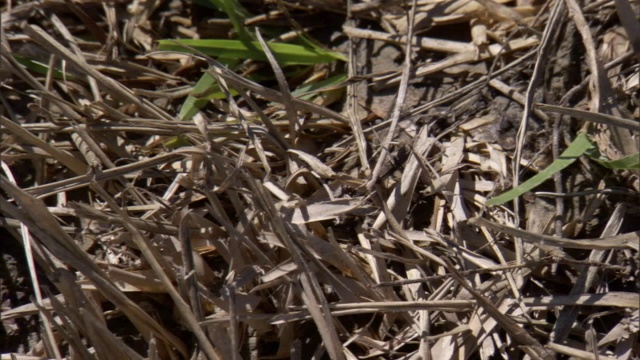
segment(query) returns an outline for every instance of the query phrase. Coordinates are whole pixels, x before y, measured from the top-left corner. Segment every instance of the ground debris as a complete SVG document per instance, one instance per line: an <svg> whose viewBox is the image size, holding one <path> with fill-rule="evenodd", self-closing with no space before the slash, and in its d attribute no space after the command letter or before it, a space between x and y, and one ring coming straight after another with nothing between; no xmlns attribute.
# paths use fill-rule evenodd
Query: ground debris
<svg viewBox="0 0 640 360"><path fill-rule="evenodd" d="M633 2L445 1L436 2L334 1L111 2L85 1L11 1L2 6L2 37L0 44L1 195L0 330L2 359L16 353L23 358L175 358L250 359L296 358L365 359L535 358L638 359L639 227L638 93L637 26L624 11L639 10ZM494 207L486 202L548 169L578 137L590 143L589 150L531 191Z"/></svg>

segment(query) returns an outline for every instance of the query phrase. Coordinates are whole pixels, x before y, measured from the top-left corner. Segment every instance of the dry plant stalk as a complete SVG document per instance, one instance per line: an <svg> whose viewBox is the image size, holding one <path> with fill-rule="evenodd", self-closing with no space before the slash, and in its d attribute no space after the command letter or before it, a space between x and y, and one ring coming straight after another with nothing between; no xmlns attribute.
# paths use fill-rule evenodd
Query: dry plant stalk
<svg viewBox="0 0 640 360"><path fill-rule="evenodd" d="M449 0L440 2L326 1L226 2L216 11L186 2L86 2L10 2L3 6L0 43L0 115L2 260L0 285L3 307L0 317L8 339L1 357L35 358L230 359L294 358L367 359L534 358L631 359L638 356L639 287L638 169L607 161L637 157L638 115L637 27L628 13L638 5L625 0L579 4L572 0L543 3ZM581 131L585 131L605 161L588 152L553 178L509 205L487 208L485 202L548 167ZM160 39L249 41L263 56L258 59L205 54L197 46L184 46L185 53L155 51ZM277 44L286 41L323 54L329 50L346 53L331 63L294 65ZM32 347L19 347L30 335L24 318L43 324ZM181 121L180 115L193 104L195 115ZM215 86L202 90L197 85L208 77ZM20 284L20 276L31 278L32 284ZM18 261L26 254L26 269Z"/></svg>

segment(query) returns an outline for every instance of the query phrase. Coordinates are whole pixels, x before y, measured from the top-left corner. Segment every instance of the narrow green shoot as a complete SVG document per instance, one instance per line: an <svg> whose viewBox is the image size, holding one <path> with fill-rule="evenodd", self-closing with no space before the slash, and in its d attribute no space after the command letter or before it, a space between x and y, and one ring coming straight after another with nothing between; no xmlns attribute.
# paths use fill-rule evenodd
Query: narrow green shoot
<svg viewBox="0 0 640 360"><path fill-rule="evenodd" d="M41 62L36 61L20 55L13 54L14 59L28 70L38 74L47 75L49 71L49 66ZM62 71L54 68L52 69L54 78L60 80L66 79L69 80L74 80L77 78L75 76L69 73L65 73Z"/></svg>
<svg viewBox="0 0 640 360"><path fill-rule="evenodd" d="M250 42L250 46L245 42L237 40L211 39L207 40L189 39L183 39L181 40L160 40L158 50L174 51L191 53L190 47L209 56L222 59L249 59L263 61L267 61L267 57L261 49L258 42ZM281 66L294 65L310 65L329 62L336 60L347 61L346 57L342 54L337 52L328 51L317 47L313 48L296 44L278 43L270 43L269 46L274 55Z"/></svg>
<svg viewBox="0 0 640 360"><path fill-rule="evenodd" d="M226 96L219 86L214 78L209 73L204 73L194 87L191 93L184 102L181 108L179 115L180 120L185 121L189 120L203 107L207 104L207 102L213 99L224 99Z"/></svg>
<svg viewBox="0 0 640 360"><path fill-rule="evenodd" d="M636 170L640 169L640 153L633 154L620 159L614 160L610 160L603 156L595 148L586 153L587 156L602 166L609 169L618 170Z"/></svg>
<svg viewBox="0 0 640 360"><path fill-rule="evenodd" d="M570 165L586 152L594 146L585 133L579 133L578 135L565 151L548 167L517 187L510 190L496 197L487 200L485 204L488 207L499 205L512 200L530 191L550 178L556 173L562 170Z"/></svg>
<svg viewBox="0 0 640 360"><path fill-rule="evenodd" d="M253 15L241 5L239 1L235 0L194 0L195 3L201 6L212 8L225 12L239 36L241 40L246 41L253 39L251 34L244 25L244 20Z"/></svg>
<svg viewBox="0 0 640 360"><path fill-rule="evenodd" d="M339 74L323 80L317 82L306 84L299 86L296 90L292 92L292 95L300 99L309 100L316 96L320 92L333 90L342 83L347 80L347 76L344 74Z"/></svg>

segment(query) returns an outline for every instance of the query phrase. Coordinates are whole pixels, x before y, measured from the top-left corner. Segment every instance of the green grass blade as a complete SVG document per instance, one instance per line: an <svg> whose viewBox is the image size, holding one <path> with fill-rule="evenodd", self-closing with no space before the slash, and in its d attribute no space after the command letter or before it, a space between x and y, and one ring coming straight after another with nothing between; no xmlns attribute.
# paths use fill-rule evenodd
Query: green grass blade
<svg viewBox="0 0 640 360"><path fill-rule="evenodd" d="M188 140L181 136L175 136L168 139L168 140L164 142L164 146L170 149L176 149L192 145Z"/></svg>
<svg viewBox="0 0 640 360"><path fill-rule="evenodd" d="M228 17L237 33L243 41L248 41L252 39L251 35L243 24L245 19L252 16L252 14L236 0L193 0L196 4L204 7L216 9L225 13Z"/></svg>
<svg viewBox="0 0 640 360"><path fill-rule="evenodd" d="M591 154L587 154L590 158L606 168L617 170L636 170L640 169L640 153L638 153L616 160L608 160L597 157L592 157Z"/></svg>
<svg viewBox="0 0 640 360"><path fill-rule="evenodd" d="M47 75L49 71L49 66L45 64L22 56L15 54L13 54L14 59L28 70L38 74ZM68 80L76 80L76 77L74 75L67 73L66 74L56 68L52 69L54 78L61 80L67 79Z"/></svg>
<svg viewBox="0 0 640 360"><path fill-rule="evenodd" d="M517 187L510 190L496 197L487 200L485 204L488 207L499 205L512 200L530 191L534 188L538 186L558 172L562 170L571 164L587 151L593 147L592 143L584 133L579 133L578 135L565 151L548 167Z"/></svg>
<svg viewBox="0 0 640 360"><path fill-rule="evenodd" d="M253 39L253 35L248 31L244 25L244 21L250 14L240 5L238 1L234 0L217 0L217 2L221 2L223 7L223 11L228 15L231 22L234 28L238 34L241 41L245 43L249 43Z"/></svg>
<svg viewBox="0 0 640 360"><path fill-rule="evenodd" d="M200 109L206 105L208 101L215 98L220 99L225 97L224 93L219 88L216 83L216 81L210 74L204 73L194 87L191 93L184 102L181 108L179 115L180 120L187 121L191 119Z"/></svg>
<svg viewBox="0 0 640 360"><path fill-rule="evenodd" d="M292 92L292 95L301 99L309 100L315 96L320 92L327 91L325 88L331 89L347 80L347 76L344 74L340 74L331 77L324 80L299 86L296 90Z"/></svg>
<svg viewBox="0 0 640 360"><path fill-rule="evenodd" d="M212 99L225 99L226 95L220 88L215 79L209 73L204 73L185 100L180 110L179 117L181 121L188 121L203 107ZM233 89L229 89L229 90L234 97L238 93Z"/></svg>
<svg viewBox="0 0 640 360"><path fill-rule="evenodd" d="M216 9L221 11L225 11L225 0L194 0L193 2L196 4L204 7ZM230 3L234 11L233 12L238 16L242 18L246 18L251 16L251 13L237 1L231 0Z"/></svg>
<svg viewBox="0 0 640 360"><path fill-rule="evenodd" d="M214 77L205 71L183 103L179 115L180 121L188 121L203 107L212 99L222 99L226 98L226 94L221 90ZM223 64L228 67L232 68L238 65L239 61L223 61ZM232 95L236 95L235 90L230 88Z"/></svg>
<svg viewBox="0 0 640 360"><path fill-rule="evenodd" d="M185 45L212 57L227 59L250 59L263 61L267 61L267 57L261 49L259 43L255 42L245 42L237 40L211 39L209 40L187 39L180 40L160 40L158 50L184 52L191 53L191 50L181 45ZM292 65L310 65L330 62L336 60L346 61L346 57L340 53L301 45L281 43L271 43L268 45L281 66Z"/></svg>

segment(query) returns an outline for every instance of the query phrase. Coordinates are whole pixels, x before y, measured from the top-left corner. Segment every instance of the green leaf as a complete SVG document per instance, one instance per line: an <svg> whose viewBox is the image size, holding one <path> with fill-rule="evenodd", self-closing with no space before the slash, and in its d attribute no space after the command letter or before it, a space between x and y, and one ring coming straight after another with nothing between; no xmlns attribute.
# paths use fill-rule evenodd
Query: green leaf
<svg viewBox="0 0 640 360"><path fill-rule="evenodd" d="M203 107L212 99L224 99L226 96L217 83L214 77L205 72L198 81L187 98L185 100L180 110L179 117L182 121L188 121ZM223 61L223 64L231 68L238 65L238 61ZM236 94L234 89L229 89L233 96Z"/></svg>
<svg viewBox="0 0 640 360"><path fill-rule="evenodd" d="M252 14L236 0L194 0L195 4L205 7L220 10L226 14L234 27L236 31L243 40L251 40L252 38L243 23L245 19L252 16Z"/></svg>
<svg viewBox="0 0 640 360"><path fill-rule="evenodd" d="M252 16L251 13L236 0L194 0L193 2L201 6L212 8L224 11L226 5L230 5L234 9L234 13L243 18Z"/></svg>
<svg viewBox="0 0 640 360"><path fill-rule="evenodd" d="M617 170L627 170L640 169L640 153L637 153L617 160L613 160L603 159L599 155L592 157L592 154L587 154L590 158L606 168Z"/></svg>
<svg viewBox="0 0 640 360"><path fill-rule="evenodd" d="M49 71L49 66L45 64L25 57L17 54L13 54L14 59L23 66L30 71L44 75L47 75ZM59 70L54 68L53 73L54 78L61 80L67 79L68 80L74 80L77 78L75 76L69 73L65 73Z"/></svg>
<svg viewBox="0 0 640 360"><path fill-rule="evenodd" d="M207 40L191 39L183 39L181 40L160 40L158 50L173 51L191 53L193 52L184 46L190 47L209 56L226 59L250 59L263 61L267 61L267 57L262 50L258 42L245 42L237 40L211 39ZM293 44L281 43L270 43L269 46L277 60L282 66L291 65L309 65L330 62L336 60L347 61L346 57L341 53L329 51L316 47L305 46Z"/></svg>
<svg viewBox="0 0 640 360"><path fill-rule="evenodd" d="M191 143L187 140L181 136L176 136L169 138L164 144L167 148L174 149L185 147L191 145Z"/></svg>
<svg viewBox="0 0 640 360"><path fill-rule="evenodd" d="M247 29L244 25L244 20L252 15L236 0L210 0L213 5L216 6L226 13L234 28L243 42L248 42L252 40L253 36Z"/></svg>
<svg viewBox="0 0 640 360"><path fill-rule="evenodd" d="M221 99L225 97L224 93L220 89L216 83L216 81L209 73L204 73L194 87L191 93L184 102L179 113L179 118L183 121L189 121L200 109L206 105L209 100L214 99Z"/></svg>
<svg viewBox="0 0 640 360"><path fill-rule="evenodd" d="M496 197L487 200L485 204L488 207L499 205L512 200L530 191L534 188L538 186L558 172L569 166L571 164L587 151L594 146L585 133L579 133L578 135L565 151L548 167L528 180L517 187L510 190Z"/></svg>
<svg viewBox="0 0 640 360"><path fill-rule="evenodd" d="M329 88L328 90L330 90L336 86L347 80L347 76L344 74L340 74L317 82L306 84L299 86L296 90L292 92L292 95L301 99L308 100L312 98L318 93L324 91L328 91L324 89Z"/></svg>

